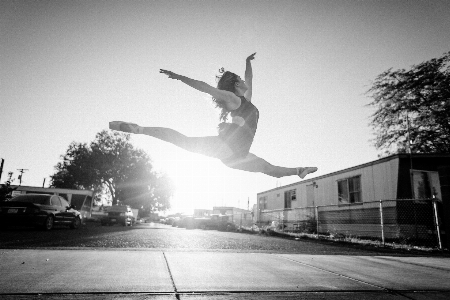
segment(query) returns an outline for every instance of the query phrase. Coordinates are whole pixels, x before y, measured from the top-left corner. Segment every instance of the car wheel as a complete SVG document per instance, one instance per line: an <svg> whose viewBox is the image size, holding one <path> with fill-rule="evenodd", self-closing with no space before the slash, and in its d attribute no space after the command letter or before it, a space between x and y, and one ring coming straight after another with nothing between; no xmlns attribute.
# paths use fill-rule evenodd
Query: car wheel
<svg viewBox="0 0 450 300"><path fill-rule="evenodd" d="M73 222L70 226L71 229L78 229L80 227L81 223L81 219L79 217L75 217L74 221Z"/></svg>
<svg viewBox="0 0 450 300"><path fill-rule="evenodd" d="M46 230L51 230L53 228L54 222L54 217L50 215L50 216L47 217L44 223L43 229Z"/></svg>

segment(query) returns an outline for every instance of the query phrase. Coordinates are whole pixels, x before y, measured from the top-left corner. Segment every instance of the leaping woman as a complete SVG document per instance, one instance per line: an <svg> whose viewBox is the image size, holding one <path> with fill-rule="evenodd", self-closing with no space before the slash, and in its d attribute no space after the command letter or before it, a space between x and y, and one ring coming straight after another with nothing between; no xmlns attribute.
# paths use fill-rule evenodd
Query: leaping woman
<svg viewBox="0 0 450 300"><path fill-rule="evenodd" d="M109 129L131 133L148 135L170 143L188 151L201 154L221 160L228 167L250 172L259 172L278 178L286 176L298 175L302 179L309 174L317 171L317 167L302 167L292 168L276 166L257 156L249 151L255 136L260 111L251 103L252 93L252 81L253 75L251 62L255 57L256 52L246 58L245 81L235 74L229 71L223 72L216 88L204 82L192 79L161 68L160 73L167 75L171 79L179 80L193 88L210 95L215 103L221 110L219 129L218 136L194 137L188 137L170 128L156 127L142 127L136 124L122 121L114 121L109 123ZM229 114L232 119L231 123L226 122Z"/></svg>

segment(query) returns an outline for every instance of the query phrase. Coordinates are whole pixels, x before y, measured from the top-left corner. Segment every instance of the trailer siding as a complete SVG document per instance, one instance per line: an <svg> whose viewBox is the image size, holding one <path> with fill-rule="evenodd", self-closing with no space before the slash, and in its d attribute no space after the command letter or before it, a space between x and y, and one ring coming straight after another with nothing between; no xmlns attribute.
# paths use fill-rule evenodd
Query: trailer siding
<svg viewBox="0 0 450 300"><path fill-rule="evenodd" d="M292 201L290 208L298 208L312 206L335 205L340 204L338 201L338 181L358 176L361 181L361 198L362 202L366 202L375 201L381 199L396 199L397 193L397 185L399 173L399 157L394 157L390 159L385 159L371 163L303 181L260 193L258 195L258 210L271 210L288 208L285 205L285 192L296 190L296 200ZM266 197L266 205L264 209L260 207L260 199ZM308 201L310 196L314 197L313 201ZM308 189L310 189L310 193L308 196Z"/></svg>

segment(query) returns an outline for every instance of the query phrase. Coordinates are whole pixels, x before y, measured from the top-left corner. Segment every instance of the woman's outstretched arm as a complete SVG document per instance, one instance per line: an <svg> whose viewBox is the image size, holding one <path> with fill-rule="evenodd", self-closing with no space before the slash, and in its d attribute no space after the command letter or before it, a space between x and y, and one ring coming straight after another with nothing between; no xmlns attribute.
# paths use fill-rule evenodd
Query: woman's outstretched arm
<svg viewBox="0 0 450 300"><path fill-rule="evenodd" d="M253 74L252 69L251 60L253 60L256 54L256 52L247 57L246 61L245 80L246 83L248 87L248 89L245 93L244 95L247 100L250 101L251 101L252 93L252 84Z"/></svg>
<svg viewBox="0 0 450 300"><path fill-rule="evenodd" d="M167 70L160 69L160 73L166 74L169 78L179 80L193 88L205 93L207 93L219 101L223 101L227 105L227 109L232 110L236 109L240 106L241 102L240 98L235 95L235 94L228 91L218 89L202 81L197 80L186 77Z"/></svg>

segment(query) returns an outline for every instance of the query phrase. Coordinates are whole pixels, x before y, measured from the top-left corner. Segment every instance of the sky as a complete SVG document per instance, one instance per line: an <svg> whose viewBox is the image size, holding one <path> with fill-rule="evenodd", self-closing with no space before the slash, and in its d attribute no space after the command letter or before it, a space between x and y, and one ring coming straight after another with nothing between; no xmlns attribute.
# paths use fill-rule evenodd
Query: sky
<svg viewBox="0 0 450 300"><path fill-rule="evenodd" d="M372 146L373 132L369 124L373 108L367 107L371 100L366 93L376 76L388 69L404 69L439 56L450 50L450 1L391 0L229 1L43 1L2 0L0 4L0 157L5 160L1 182L6 182L8 172L13 172L14 184L18 184L19 169L27 169L22 176L22 185L33 186L48 186L55 167L72 142L88 143L94 140L97 133L108 128L108 122L117 120L133 122L143 126L169 127L189 136L215 136L219 115L209 96L159 73L159 69L165 69L215 86L219 68L223 67L244 77L246 57L255 52L252 102L258 107L260 114L258 128L251 152L275 165L287 167L316 166L318 170L311 178L376 160L379 152ZM252 207L256 202L257 193L300 181L298 176L275 178L262 174L229 169L217 160L190 153L151 137L138 135L132 137L132 144L150 154L157 172L166 172L174 181L177 189L172 200L172 212L191 212L195 208L210 209L214 206Z"/></svg>

